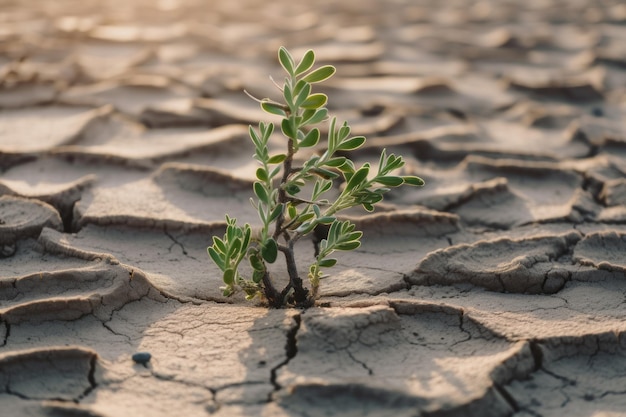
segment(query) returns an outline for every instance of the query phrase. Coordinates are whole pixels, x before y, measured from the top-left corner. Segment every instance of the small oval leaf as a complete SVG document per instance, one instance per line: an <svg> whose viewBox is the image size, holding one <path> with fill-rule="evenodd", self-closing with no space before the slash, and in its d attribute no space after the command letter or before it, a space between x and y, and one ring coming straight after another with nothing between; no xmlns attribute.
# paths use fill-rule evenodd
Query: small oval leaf
<svg viewBox="0 0 626 417"><path fill-rule="evenodd" d="M365 210L369 212L373 212L374 210L374 206L371 204L367 203L363 203L362 205Z"/></svg>
<svg viewBox="0 0 626 417"><path fill-rule="evenodd" d="M224 271L223 278L224 283L228 285L232 285L234 283L235 273L234 269L230 268L229 268Z"/></svg>
<svg viewBox="0 0 626 417"><path fill-rule="evenodd" d="M330 268L328 267L332 267L337 264L337 259L331 258L327 258L329 259L324 259L319 262L318 263L319 267Z"/></svg>
<svg viewBox="0 0 626 417"><path fill-rule="evenodd" d="M354 150L360 147L365 143L366 139L365 137L361 136L356 136L341 142L337 148L337 150L341 150L346 151Z"/></svg>
<svg viewBox="0 0 626 417"><path fill-rule="evenodd" d="M289 138L293 139L297 139L297 131L290 122L290 120L288 119L283 119L281 123L281 127L283 134Z"/></svg>
<svg viewBox="0 0 626 417"><path fill-rule="evenodd" d="M267 171L263 168L261 167L256 170L256 176L260 181L264 181L264 182L268 180L268 176Z"/></svg>
<svg viewBox="0 0 626 417"><path fill-rule="evenodd" d="M313 71L305 76L303 80L309 83L316 83L321 82L329 78L336 72L336 68L331 65L325 65Z"/></svg>
<svg viewBox="0 0 626 417"><path fill-rule="evenodd" d="M302 102L300 106L301 108L310 110L317 109L323 106L327 103L328 98L325 94L321 93L316 93L308 96L305 101Z"/></svg>
<svg viewBox="0 0 626 417"><path fill-rule="evenodd" d="M216 236L213 236L213 247L220 253L225 254L226 252L226 247L224 242L223 241L223 240Z"/></svg>
<svg viewBox="0 0 626 417"><path fill-rule="evenodd" d="M415 186L422 186L425 184L424 180L418 177L414 176L404 176L403 179L405 184Z"/></svg>
<svg viewBox="0 0 626 417"><path fill-rule="evenodd" d="M361 183L365 181L369 172L369 167L367 166L363 166L353 174L346 186L346 188L350 190L355 188L359 186Z"/></svg>
<svg viewBox="0 0 626 417"><path fill-rule="evenodd" d="M224 269L224 263L222 258L218 253L213 247L208 247L208 253L215 264L222 270Z"/></svg>
<svg viewBox="0 0 626 417"><path fill-rule="evenodd" d="M269 263L273 263L277 260L278 249L276 241L272 238L269 238L265 243L262 248L261 252L263 259Z"/></svg>
<svg viewBox="0 0 626 417"><path fill-rule="evenodd" d="M252 276L253 282L257 283L257 284L261 282L265 273L263 270L263 272L259 270L255 270Z"/></svg>
<svg viewBox="0 0 626 417"><path fill-rule="evenodd" d="M281 65L285 70L285 71L291 75L295 74L294 73L294 61L290 54L285 47L281 46L279 49L278 53L279 57L279 61Z"/></svg>
<svg viewBox="0 0 626 417"><path fill-rule="evenodd" d="M295 219L297 215L297 211L296 207L290 204L288 207L288 212L289 216L291 219Z"/></svg>
<svg viewBox="0 0 626 417"><path fill-rule="evenodd" d="M255 182L253 188L254 186L254 192L258 199L266 204L269 204L269 196L266 189L265 188L260 182Z"/></svg>
<svg viewBox="0 0 626 417"><path fill-rule="evenodd" d="M282 204L278 204L280 205L276 206L270 215L269 222L271 222L278 218L279 216L283 211L283 206Z"/></svg>
<svg viewBox="0 0 626 417"><path fill-rule="evenodd" d="M256 271L265 271L265 266L260 258L256 255L252 256L250 256L249 261L252 268Z"/></svg>
<svg viewBox="0 0 626 417"><path fill-rule="evenodd" d="M302 59L298 65L295 70L295 75L299 75L307 71L314 65L315 59L315 55L313 50L309 49L305 53Z"/></svg>
<svg viewBox="0 0 626 417"><path fill-rule="evenodd" d="M321 122L325 120L328 116L328 110L325 108L321 108L316 111L312 117L307 120L306 119L306 124L316 124Z"/></svg>
<svg viewBox="0 0 626 417"><path fill-rule="evenodd" d="M295 195L301 191L300 187L295 184L290 184L285 187L285 191L289 194L291 195Z"/></svg>
<svg viewBox="0 0 626 417"><path fill-rule="evenodd" d="M359 247L360 247L361 243L358 241L350 241L352 242L348 242L340 244L336 246L335 247L336 250L346 251L353 250Z"/></svg>
<svg viewBox="0 0 626 417"><path fill-rule="evenodd" d="M376 178L376 182L385 186L392 187L396 187L401 185L404 183L404 179L402 177L394 176L384 176L382 177Z"/></svg>
<svg viewBox="0 0 626 417"><path fill-rule="evenodd" d="M320 133L319 129L315 128L308 132L304 138L299 142L299 146L304 148L307 147L311 147L315 146L318 142L320 137Z"/></svg>
<svg viewBox="0 0 626 417"><path fill-rule="evenodd" d="M324 179L329 180L338 178L340 176L337 173L323 168L316 168L313 172L317 175Z"/></svg>
<svg viewBox="0 0 626 417"><path fill-rule="evenodd" d="M297 94L298 94L296 98L294 103L295 107L302 107L303 103L309 98L309 94L311 93L311 86L309 83L305 83Z"/></svg>
<svg viewBox="0 0 626 417"><path fill-rule="evenodd" d="M286 113L282 105L281 105L274 103L265 101L261 103L261 108L266 112L270 114L273 114L281 116L286 116Z"/></svg>
<svg viewBox="0 0 626 417"><path fill-rule="evenodd" d="M343 157L336 157L329 160L325 163L326 166L333 167L339 167L345 164L347 158Z"/></svg>
<svg viewBox="0 0 626 417"><path fill-rule="evenodd" d="M286 155L284 154L278 154L268 158L270 159L266 162L269 164L276 164L281 163L286 159Z"/></svg>

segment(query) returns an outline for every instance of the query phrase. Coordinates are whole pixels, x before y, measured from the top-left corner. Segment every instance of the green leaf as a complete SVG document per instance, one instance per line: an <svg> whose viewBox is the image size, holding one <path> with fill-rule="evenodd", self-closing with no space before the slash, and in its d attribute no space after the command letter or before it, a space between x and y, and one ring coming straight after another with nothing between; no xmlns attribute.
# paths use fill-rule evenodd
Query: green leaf
<svg viewBox="0 0 626 417"><path fill-rule="evenodd" d="M262 109L266 112L270 114L273 114L281 116L286 116L286 112L283 106L279 104L266 101L264 101L260 104Z"/></svg>
<svg viewBox="0 0 626 417"><path fill-rule="evenodd" d="M313 109L317 109L323 106L327 103L328 98L326 94L320 93L316 93L308 96L300 105L301 108L306 109L312 110Z"/></svg>
<svg viewBox="0 0 626 417"><path fill-rule="evenodd" d="M304 119L303 118L303 123L310 124L316 124L321 122L325 120L328 116L328 110L324 108L319 108L308 120Z"/></svg>
<svg viewBox="0 0 626 417"><path fill-rule="evenodd" d="M208 253L215 264L223 271L224 269L224 263L222 257L213 247L208 247Z"/></svg>
<svg viewBox="0 0 626 417"><path fill-rule="evenodd" d="M252 126L249 126L249 135L251 139L257 148L261 147L262 146L262 142Z"/></svg>
<svg viewBox="0 0 626 417"><path fill-rule="evenodd" d="M316 223L312 222L303 222L296 230L296 232L300 233L303 235L305 235L311 232L315 227Z"/></svg>
<svg viewBox="0 0 626 417"><path fill-rule="evenodd" d="M234 289L230 286L226 287L222 287L221 289L223 290L223 296L228 297L232 296L234 293Z"/></svg>
<svg viewBox="0 0 626 417"><path fill-rule="evenodd" d="M247 224L246 223L245 228L244 237L242 245L242 252L247 252L248 248L251 238L252 231L249 225Z"/></svg>
<svg viewBox="0 0 626 417"><path fill-rule="evenodd" d="M309 49L305 53L302 59L298 65L295 70L295 75L299 75L309 70L313 65L315 61L315 56L314 51Z"/></svg>
<svg viewBox="0 0 626 417"><path fill-rule="evenodd" d="M296 95L298 95L307 85L310 93L310 88L311 88L310 84L303 80L299 80L295 85L293 90L293 94Z"/></svg>
<svg viewBox="0 0 626 417"><path fill-rule="evenodd" d="M350 233L351 232L355 229L356 225L355 224L350 222L351 221L343 221L345 222L341 222L341 229L342 234Z"/></svg>
<svg viewBox="0 0 626 417"><path fill-rule="evenodd" d="M288 214L291 219L295 219L297 215L297 211L296 207L290 204L288 206Z"/></svg>
<svg viewBox="0 0 626 417"><path fill-rule="evenodd" d="M341 230L341 222L335 222L331 224L331 225L328 232L328 239L334 241L338 237L339 233Z"/></svg>
<svg viewBox="0 0 626 417"><path fill-rule="evenodd" d="M333 117L330 122L329 130L328 135L328 151L332 153L331 154L335 152L337 148L337 142L335 126L336 124L336 117Z"/></svg>
<svg viewBox="0 0 626 417"><path fill-rule="evenodd" d="M324 165L331 167L339 167L345 164L347 158L343 157L336 157L327 161Z"/></svg>
<svg viewBox="0 0 626 417"><path fill-rule="evenodd" d="M360 200L361 203L365 203L373 205L383 200L383 195L380 193L369 192L362 200Z"/></svg>
<svg viewBox="0 0 626 417"><path fill-rule="evenodd" d="M293 139L297 139L297 131L292 124L290 120L291 119L283 119L281 123L281 127L283 134L289 138Z"/></svg>
<svg viewBox="0 0 626 417"><path fill-rule="evenodd" d="M226 285L231 285L234 283L235 273L234 269L230 268L229 268L224 271L223 278L224 283L228 284Z"/></svg>
<svg viewBox="0 0 626 417"><path fill-rule="evenodd" d="M259 200L266 204L269 204L270 200L267 191L263 185L263 184L259 182L255 182L253 188L254 186L254 191Z"/></svg>
<svg viewBox="0 0 626 417"><path fill-rule="evenodd" d="M338 137L340 142L342 142L349 136L351 129L347 124L347 122L344 122L344 123L340 129L339 128Z"/></svg>
<svg viewBox="0 0 626 417"><path fill-rule="evenodd" d="M317 180L316 183L316 193L314 193L316 199L322 194L326 192L331 189L333 184L331 180Z"/></svg>
<svg viewBox="0 0 626 417"><path fill-rule="evenodd" d="M383 148L379 160L378 168L378 172L381 173L384 169L384 167L386 159L386 148Z"/></svg>
<svg viewBox="0 0 626 417"><path fill-rule="evenodd" d="M361 185L361 183L365 181L369 172L369 166L365 165L354 173L348 182L346 186L347 189L350 190L354 189Z"/></svg>
<svg viewBox="0 0 626 417"><path fill-rule="evenodd" d="M347 241L355 241L361 238L363 234L363 232L359 231L353 231L355 232L350 232L343 238Z"/></svg>
<svg viewBox="0 0 626 417"><path fill-rule="evenodd" d="M253 273L252 278L253 282L257 283L257 284L261 282L265 273L264 271L256 270L254 270Z"/></svg>
<svg viewBox="0 0 626 417"><path fill-rule="evenodd" d="M309 83L305 83L301 90L296 94L298 94L294 102L294 106L297 108L301 107L304 102L306 101L309 96L311 92L311 86Z"/></svg>
<svg viewBox="0 0 626 417"><path fill-rule="evenodd" d="M285 187L285 191L289 194L291 195L295 195L300 192L300 187L295 184L290 184Z"/></svg>
<svg viewBox="0 0 626 417"><path fill-rule="evenodd" d="M374 206L372 204L368 203L362 203L363 208L367 211L369 212L373 212L374 210Z"/></svg>
<svg viewBox="0 0 626 417"><path fill-rule="evenodd" d="M290 54L285 47L281 46L278 51L279 61L281 65L289 75L294 75L294 66L295 64L293 59Z"/></svg>
<svg viewBox="0 0 626 417"><path fill-rule="evenodd" d="M271 222L278 218L279 216L283 211L283 206L282 204L278 204L280 205L276 206L270 215L270 217L268 221Z"/></svg>
<svg viewBox="0 0 626 417"><path fill-rule="evenodd" d="M347 242L336 245L334 249L342 251L346 251L353 250L359 247L360 247L361 243L358 241L350 241L352 242Z"/></svg>
<svg viewBox="0 0 626 417"><path fill-rule="evenodd" d="M254 271L265 271L265 266L262 261L258 255L252 255L254 256L250 256L249 261L250 264Z"/></svg>
<svg viewBox="0 0 626 417"><path fill-rule="evenodd" d="M236 237L233 241L231 245L227 254L227 258L231 259L235 259L238 257L242 247L242 242L240 237Z"/></svg>
<svg viewBox="0 0 626 417"><path fill-rule="evenodd" d="M318 142L320 137L320 133L319 129L315 128L306 134L306 136L299 142L299 146L304 148L307 147L311 147L315 146Z"/></svg>
<svg viewBox="0 0 626 417"><path fill-rule="evenodd" d="M260 181L264 181L264 182L268 181L268 174L266 170L264 168L260 167L256 170L256 176Z"/></svg>
<svg viewBox="0 0 626 417"><path fill-rule="evenodd" d="M305 222L315 217L315 214L312 212L308 212L310 213L305 213L300 215L298 220L302 222Z"/></svg>
<svg viewBox="0 0 626 417"><path fill-rule="evenodd" d="M337 168L345 174L352 174L355 172L355 168L354 164L351 160L347 159L346 159L345 163Z"/></svg>
<svg viewBox="0 0 626 417"><path fill-rule="evenodd" d="M336 68L331 65L325 65L315 70L303 77L303 80L309 83L316 83L321 82L329 78L336 72Z"/></svg>
<svg viewBox="0 0 626 417"><path fill-rule="evenodd" d="M321 224L332 224L336 219L335 217L331 216L326 216L322 217L321 216L318 220L317 218L317 222Z"/></svg>
<svg viewBox="0 0 626 417"><path fill-rule="evenodd" d="M418 177L414 176L403 176L404 183L408 185L417 186L422 186L425 184L424 180Z"/></svg>
<svg viewBox="0 0 626 417"><path fill-rule="evenodd" d="M277 164L281 163L286 159L286 155L284 154L278 154L269 158L267 161L268 164Z"/></svg>
<svg viewBox="0 0 626 417"><path fill-rule="evenodd" d="M402 157L392 154L388 156L385 166L384 173L390 172L403 166L404 164Z"/></svg>
<svg viewBox="0 0 626 417"><path fill-rule="evenodd" d="M380 177L376 178L376 182L385 186L393 187L397 187L403 184L405 180L401 177L397 176L383 176L385 177Z"/></svg>
<svg viewBox="0 0 626 417"><path fill-rule="evenodd" d="M223 241L223 240L216 236L213 236L213 245L219 253L225 254L226 252L226 247L224 242Z"/></svg>
<svg viewBox="0 0 626 417"><path fill-rule="evenodd" d="M283 90L283 97L284 97L287 104L290 108L293 104L293 92L290 85L286 79L286 81Z"/></svg>
<svg viewBox="0 0 626 417"><path fill-rule="evenodd" d="M269 263L274 263L277 257L278 249L276 241L272 238L269 238L262 247L261 252L263 259Z"/></svg>
<svg viewBox="0 0 626 417"><path fill-rule="evenodd" d="M346 140L342 142L338 145L337 150L349 151L354 150L360 147L365 143L366 139L365 137L361 136L357 136Z"/></svg>
<svg viewBox="0 0 626 417"><path fill-rule="evenodd" d="M259 126L260 126L260 130L264 139L264 142L267 143L267 141L273 132L274 130L274 124L272 123L267 123L261 122ZM279 103L275 103L273 104L277 104Z"/></svg>
<svg viewBox="0 0 626 417"><path fill-rule="evenodd" d="M331 258L326 258L328 259L324 259L318 262L319 267L323 267L327 268L332 267L337 264L337 259Z"/></svg>
<svg viewBox="0 0 626 417"><path fill-rule="evenodd" d="M340 176L337 173L323 168L317 168L312 172L317 175L327 180L332 179L338 178Z"/></svg>

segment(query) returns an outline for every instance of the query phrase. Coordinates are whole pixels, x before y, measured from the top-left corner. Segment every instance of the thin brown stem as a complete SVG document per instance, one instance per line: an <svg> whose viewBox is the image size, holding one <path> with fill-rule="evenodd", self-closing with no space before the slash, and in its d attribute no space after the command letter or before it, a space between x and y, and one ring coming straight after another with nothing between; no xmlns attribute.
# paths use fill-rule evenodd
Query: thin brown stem
<svg viewBox="0 0 626 417"><path fill-rule="evenodd" d="M281 308L284 300L284 296L276 290L270 278L269 273L266 269L262 278L264 294L267 300L270 307L277 308Z"/></svg>
<svg viewBox="0 0 626 417"><path fill-rule="evenodd" d="M302 279L299 277L295 260L293 248L293 241L289 241L287 248L281 245L279 248L284 255L290 280L289 284L283 291L285 296L292 288L294 292L293 295L294 301L296 305L310 305L309 294L309 289L304 288Z"/></svg>
<svg viewBox="0 0 626 417"><path fill-rule="evenodd" d="M287 149L287 155L283 164L283 172L278 193L278 204L286 204L288 201L288 197L285 189L281 186L288 181L288 180L292 167L294 151L293 139L289 139ZM284 209L279 215L276 221L276 227L274 232L273 237L276 240L282 231L282 226L285 220Z"/></svg>

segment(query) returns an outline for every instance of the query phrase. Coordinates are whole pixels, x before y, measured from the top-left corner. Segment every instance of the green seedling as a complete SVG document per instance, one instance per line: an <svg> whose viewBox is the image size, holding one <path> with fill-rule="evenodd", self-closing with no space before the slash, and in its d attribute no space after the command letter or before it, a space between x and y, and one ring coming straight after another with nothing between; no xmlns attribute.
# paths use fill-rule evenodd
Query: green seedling
<svg viewBox="0 0 626 417"><path fill-rule="evenodd" d="M335 117L329 118L326 106L328 97L324 94L311 92L313 85L325 81L335 73L335 67L327 65L313 69L316 54L309 49L298 63L285 48L281 47L278 52L279 62L287 75L282 86L277 85L282 94L281 102L268 99L257 100L265 112L282 117L280 128L286 143L286 152L270 155L268 143L275 130L274 123L260 122L257 128L250 126L249 135L255 147L254 159L259 163L253 188L256 199L250 199L261 220L260 229L253 231L249 224L239 226L236 220L226 215L226 232L222 238L213 236L213 245L207 249L210 257L223 273L223 295L229 296L242 289L250 300L260 295L272 307L279 308L286 305L309 306L314 303L324 269L334 266L337 261L332 255L337 251L349 251L359 247L362 234L350 221L337 219L337 213L359 205L370 213L390 189L401 185L422 186L425 181L415 176L405 176L393 174L405 164L402 157L382 151L376 167L366 163L358 168L346 155L364 144L367 138L361 136L351 136L351 129L347 122L339 123ZM328 230L326 236L317 245L314 259L308 270L309 291L300 278L294 255L294 243L318 229ZM277 260L280 251L284 257L289 280L285 288L277 289L267 267ZM315 147L320 150L299 166L295 166L295 155L303 149ZM318 126L322 123L330 123L325 145L320 144L322 136ZM240 275L240 265L246 258L252 270L250 277ZM337 182L343 185L341 190L333 201L326 198Z"/></svg>

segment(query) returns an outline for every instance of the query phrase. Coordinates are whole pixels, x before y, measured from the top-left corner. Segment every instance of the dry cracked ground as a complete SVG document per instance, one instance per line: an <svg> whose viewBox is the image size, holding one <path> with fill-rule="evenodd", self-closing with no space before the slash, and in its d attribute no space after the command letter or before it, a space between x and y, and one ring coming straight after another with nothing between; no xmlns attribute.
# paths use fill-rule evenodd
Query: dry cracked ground
<svg viewBox="0 0 626 417"><path fill-rule="evenodd" d="M290 1L113 0L0 0L0 415L5 416L474 416L489 417L626 416L626 6L621 0ZM365 235L361 249L340 255L340 264L323 280L318 306L304 310L270 310L240 298L224 299L219 290L221 277L205 253L213 235L223 233L225 212L254 224L256 216L248 202L255 168L246 127L265 116L241 91L264 97L277 96L268 76L281 77L275 56L280 44L297 54L314 47L321 63L336 64L339 73L321 90L330 96L329 109L370 139L352 157L359 163L374 159L383 148L406 157L405 173L424 177L427 187L394 191L375 214L349 213ZM303 268L313 251L311 242L303 242L297 253ZM131 358L138 352L150 352L150 361ZM272 139L272 149L283 149L279 136Z"/></svg>

